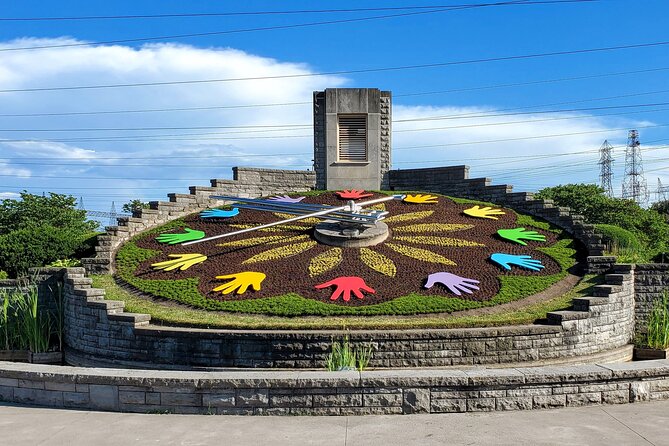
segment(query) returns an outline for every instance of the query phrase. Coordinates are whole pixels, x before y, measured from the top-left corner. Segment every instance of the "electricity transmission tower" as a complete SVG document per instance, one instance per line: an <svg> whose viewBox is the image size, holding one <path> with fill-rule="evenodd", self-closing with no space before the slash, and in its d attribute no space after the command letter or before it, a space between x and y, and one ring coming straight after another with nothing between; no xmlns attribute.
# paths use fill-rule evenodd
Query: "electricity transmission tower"
<svg viewBox="0 0 669 446"><path fill-rule="evenodd" d="M658 202L663 201L667 201L668 199L669 190L669 186L663 186L661 181L659 177L658 180L658 184L656 194L656 201Z"/></svg>
<svg viewBox="0 0 669 446"><path fill-rule="evenodd" d="M600 148L600 159L598 163L600 166L600 185L604 190L608 197L612 197L614 196L612 184L613 173L612 172L612 166L613 160L612 155L613 147L609 144L608 140L605 140Z"/></svg>
<svg viewBox="0 0 669 446"><path fill-rule="evenodd" d="M114 201L112 201L111 208L109 214L109 226L115 226L117 223L117 219L118 215L116 210Z"/></svg>
<svg viewBox="0 0 669 446"><path fill-rule="evenodd" d="M630 130L628 134L628 142L625 151L625 178L622 187L622 197L633 200L640 205L645 205L649 198L646 180L644 176L638 134L637 130Z"/></svg>

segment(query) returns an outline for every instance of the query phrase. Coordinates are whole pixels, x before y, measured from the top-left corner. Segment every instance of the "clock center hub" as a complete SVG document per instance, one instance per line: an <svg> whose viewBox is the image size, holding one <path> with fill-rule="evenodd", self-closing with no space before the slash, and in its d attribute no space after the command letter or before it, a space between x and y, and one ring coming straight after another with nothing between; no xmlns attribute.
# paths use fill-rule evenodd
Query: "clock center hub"
<svg viewBox="0 0 669 446"><path fill-rule="evenodd" d="M382 221L378 221L372 225L370 224L362 225L345 222L340 222L332 220L325 220L314 227L314 236L318 242L332 246L356 248L376 245L382 242L388 238L389 234L388 226Z"/></svg>

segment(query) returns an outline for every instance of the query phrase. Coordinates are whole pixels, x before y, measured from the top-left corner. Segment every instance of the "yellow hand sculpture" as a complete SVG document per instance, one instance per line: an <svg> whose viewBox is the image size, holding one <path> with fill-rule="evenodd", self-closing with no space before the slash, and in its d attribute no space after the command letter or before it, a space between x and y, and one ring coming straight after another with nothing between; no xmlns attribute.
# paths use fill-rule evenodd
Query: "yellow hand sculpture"
<svg viewBox="0 0 669 446"><path fill-rule="evenodd" d="M170 271L178 268L183 271L194 265L204 262L207 258L207 257L201 254L171 254L168 256L174 259L157 263L151 265L154 269L159 270Z"/></svg>
<svg viewBox="0 0 669 446"><path fill-rule="evenodd" d="M236 294L244 294L250 285L254 291L259 291L261 288L261 283L266 277L265 273L257 272L247 272L249 271L235 274L216 276L217 279L233 279L229 282L213 289L213 291L220 291L224 294L230 294L236 290Z"/></svg>
<svg viewBox="0 0 669 446"><path fill-rule="evenodd" d="M418 203L433 204L437 203L437 196L426 194L418 194L416 195L406 195L403 201L410 203Z"/></svg>
<svg viewBox="0 0 669 446"><path fill-rule="evenodd" d="M481 208L477 205L473 207L465 210L464 209L463 213L472 217L493 219L497 220L499 218L495 215L505 215L505 213L499 209L494 209L490 207L485 207Z"/></svg>

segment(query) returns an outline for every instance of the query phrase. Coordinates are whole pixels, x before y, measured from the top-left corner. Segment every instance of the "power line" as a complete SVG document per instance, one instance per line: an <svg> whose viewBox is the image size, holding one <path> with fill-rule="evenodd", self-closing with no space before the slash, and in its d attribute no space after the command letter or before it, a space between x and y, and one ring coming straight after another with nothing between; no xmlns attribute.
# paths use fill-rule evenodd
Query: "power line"
<svg viewBox="0 0 669 446"><path fill-rule="evenodd" d="M299 102L274 103L260 104L245 104L222 106L187 107L138 109L85 111L31 113L17 114L0 114L0 117L30 117L84 115L115 114L193 111L200 111L222 109L260 108L305 105L312 105L312 102ZM669 66L649 69L623 72L606 73L584 76L548 79L508 84L497 84L466 88L427 92L399 94L394 94L394 98L420 95L429 95L467 91L478 89L489 89L557 82L588 79L624 75L636 74L669 70ZM501 109L498 111L505 111L548 106L561 105L622 98L669 92L669 90L657 90L652 91L619 95L558 102L528 106Z"/></svg>
<svg viewBox="0 0 669 446"><path fill-rule="evenodd" d="M357 18L322 21L293 24L240 29L171 35L155 36L141 38L121 39L103 41L79 43L46 45L0 49L0 51L18 51L42 49L64 48L138 42L144 42L160 40L169 40L181 38L186 38L243 33L289 29L349 23L353 23L429 14L458 10L497 6L507 6L541 4L578 3L587 3L599 0L555 0L535 1L519 0L505 2L473 4L448 7L424 11L372 16Z"/></svg>
<svg viewBox="0 0 669 446"><path fill-rule="evenodd" d="M391 7L357 8L335 9L303 10L284 10L262 11L247 11L204 13L203 12L193 13L147 14L137 15L114 15L80 16L32 17L0 17L0 21L61 21L84 20L111 20L169 18L198 17L252 16L261 15L311 14L386 11L411 10L422 10L444 8L450 8L468 6L474 6L470 4L456 4L454 5L433 5L419 6L415 5ZM506 2L516 4L534 4L539 2L524 3L512 2ZM552 3L567 3L563 1L551 2Z"/></svg>
<svg viewBox="0 0 669 446"><path fill-rule="evenodd" d="M579 54L589 54L593 53L664 46L669 45L669 41L654 42L579 49L526 54L509 56L503 56L464 60L412 65L335 71L316 73L289 74L281 75L214 79L174 81L133 83L51 87L41 87L17 89L8 89L0 90L0 93L33 92L40 91L61 91L95 89L137 87L175 85L231 82L298 78L352 74L409 70L494 62L530 59Z"/></svg>
<svg viewBox="0 0 669 446"><path fill-rule="evenodd" d="M150 138L154 136L193 136L202 135L283 131L287 129L312 128L309 124L277 124L275 125L216 126L159 127L146 127L90 128L24 129L0 129L0 132L57 132L120 131L147 131L170 130L230 129L264 129L262 130L249 130L242 132L223 132L192 134L168 135L144 135L143 137ZM659 102L657 103L633 104L614 106L592 107L535 111L529 112L474 114L468 114L437 116L396 120L391 121L395 123L416 122L444 120L483 118L538 114L561 113L588 111L650 107L669 105L669 102ZM558 120L581 119L600 116L621 115L617 114L604 114L596 115L560 117L544 119L520 120L496 123L485 123L444 127L396 130L392 132L411 132L427 130L434 130L505 125L521 123L541 122ZM82 140L101 140L98 138L81 138L73 139L69 138L65 141ZM657 110L630 112L633 113L641 113L661 111L666 111L666 109L658 109ZM129 138L129 136L106 137L110 140ZM283 137L303 137L311 135L279 135ZM16 142L25 140L4 140L4 142ZM52 141L62 141L64 140L50 139Z"/></svg>

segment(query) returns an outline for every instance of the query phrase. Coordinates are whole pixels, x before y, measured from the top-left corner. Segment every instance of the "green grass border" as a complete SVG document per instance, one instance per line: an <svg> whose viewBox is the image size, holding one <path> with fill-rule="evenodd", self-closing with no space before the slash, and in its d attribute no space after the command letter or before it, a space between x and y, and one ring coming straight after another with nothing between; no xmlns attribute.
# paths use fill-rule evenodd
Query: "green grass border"
<svg viewBox="0 0 669 446"><path fill-rule="evenodd" d="M106 299L123 301L127 312L147 314L152 315L152 324L185 327L217 329L256 329L319 330L364 329L374 330L389 329L458 328L488 327L531 324L546 317L547 312L570 308L573 298L591 295L593 286L601 283L601 276L590 275L585 277L568 293L550 300L526 306L521 309L486 315L472 316L444 315L424 315L418 318L410 316L346 317L287 317L207 311L179 306L168 306L133 295L117 285L111 275L93 275L93 287L106 289Z"/></svg>

